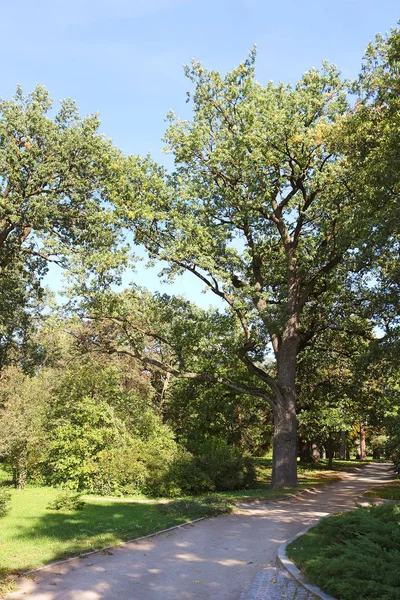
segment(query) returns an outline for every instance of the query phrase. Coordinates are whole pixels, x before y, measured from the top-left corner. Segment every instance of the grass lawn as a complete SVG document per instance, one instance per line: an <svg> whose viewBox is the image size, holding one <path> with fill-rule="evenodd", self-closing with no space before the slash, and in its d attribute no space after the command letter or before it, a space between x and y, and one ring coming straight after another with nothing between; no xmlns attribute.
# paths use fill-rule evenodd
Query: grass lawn
<svg viewBox="0 0 400 600"><path fill-rule="evenodd" d="M364 494L365 496L373 498L382 498L391 500L400 501L400 480L399 480L380 486L375 487Z"/></svg>
<svg viewBox="0 0 400 600"><path fill-rule="evenodd" d="M319 460L318 462L305 465L298 464L298 487L275 490L270 489L270 485L272 470L272 459L268 458L259 458L257 457L253 459L256 467L257 477L257 482L251 489L220 493L217 495L230 499L235 502L242 500L275 500L299 491L339 480L341 477L340 473L354 469L368 463L357 460L347 461L335 460L332 469L328 469L328 461L323 459Z"/></svg>
<svg viewBox="0 0 400 600"><path fill-rule="evenodd" d="M308 487L327 483L338 478L338 471L359 466L359 462L338 462L333 470L328 470L324 462L310 467L299 467L299 488L275 491L269 489L271 470L271 459L255 458L258 481L252 490L218 493L214 499L194 498L166 502L142 497L117 499L97 499L85 496L85 507L80 511L50 510L46 507L59 493L58 489L29 485L22 491L12 490L11 511L0 522L0 575L24 571L54 561L144 535L203 516L208 516L231 510L230 503L240 500L273 500ZM9 475L3 470L0 474L0 483L6 486Z"/></svg>

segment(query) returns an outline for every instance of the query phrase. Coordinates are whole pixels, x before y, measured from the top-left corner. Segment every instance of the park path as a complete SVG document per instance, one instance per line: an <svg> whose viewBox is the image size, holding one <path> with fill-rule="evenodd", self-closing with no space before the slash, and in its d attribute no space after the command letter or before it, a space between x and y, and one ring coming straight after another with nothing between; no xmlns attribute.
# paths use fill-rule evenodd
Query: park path
<svg viewBox="0 0 400 600"><path fill-rule="evenodd" d="M393 479L389 464L371 464L344 475L342 480L296 497L275 502L240 504L240 512L202 521L153 537L114 548L109 553L98 553L50 567L18 580L19 590L7 595L7 600L116 600L277 600L286 599L311 600L311 596L276 565L277 549L284 541L328 514L354 508L364 492L374 486Z"/></svg>

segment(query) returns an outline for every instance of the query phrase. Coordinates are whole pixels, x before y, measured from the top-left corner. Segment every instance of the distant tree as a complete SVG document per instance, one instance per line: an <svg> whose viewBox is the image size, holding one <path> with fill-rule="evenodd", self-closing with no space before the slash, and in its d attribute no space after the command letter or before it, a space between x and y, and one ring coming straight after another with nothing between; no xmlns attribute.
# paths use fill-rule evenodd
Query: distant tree
<svg viewBox="0 0 400 600"><path fill-rule="evenodd" d="M40 302L43 291L40 284L50 262L65 266L84 262L86 271L94 275L96 269L103 277L111 262L115 267L121 259L121 254L109 252L117 246L117 236L108 202L116 192L118 182L115 178L115 168L119 159L117 150L98 131L100 122L96 115L81 119L74 103L69 100L62 101L58 113L51 115L53 103L47 91L38 85L31 94L24 96L20 87L12 100L0 100L0 349L0 368L9 360L11 348L29 343L33 299Z"/></svg>
<svg viewBox="0 0 400 600"><path fill-rule="evenodd" d="M391 352L396 350L399 356L400 324L400 239L398 225L400 221L400 177L399 173L400 151L400 30L395 27L388 36L377 35L375 41L368 45L359 78L352 88L356 98L355 105L348 115L341 129L336 131L339 152L344 155L351 175L351 188L356 200L359 225L367 234L368 243L358 249L358 268L366 274L373 289L373 303L376 322L385 333Z"/></svg>
<svg viewBox="0 0 400 600"><path fill-rule="evenodd" d="M30 455L41 452L46 436L45 423L45 412L51 395L51 379L45 374L31 378L26 375L17 367L9 367L3 371L0 381L0 453L12 467L15 486L20 489L24 487L28 471L28 464Z"/></svg>

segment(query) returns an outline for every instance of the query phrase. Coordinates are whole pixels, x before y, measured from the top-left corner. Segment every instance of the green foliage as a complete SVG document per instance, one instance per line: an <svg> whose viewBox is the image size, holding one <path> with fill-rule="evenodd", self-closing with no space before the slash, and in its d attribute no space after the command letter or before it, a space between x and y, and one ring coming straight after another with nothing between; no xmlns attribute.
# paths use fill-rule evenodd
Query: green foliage
<svg viewBox="0 0 400 600"><path fill-rule="evenodd" d="M84 507L85 503L82 499L81 494L77 493L73 493L67 490L66 492L59 494L53 501L48 504L47 508L50 510L60 510L75 511L80 510Z"/></svg>
<svg viewBox="0 0 400 600"><path fill-rule="evenodd" d="M3 373L0 383L0 399L2 407L0 411L0 453L13 468L15 485L21 488L25 485L30 457L41 452L46 436L44 421L46 407L50 400L50 391L52 380L51 374L46 372L34 377L25 376L18 367L8 367Z"/></svg>
<svg viewBox="0 0 400 600"><path fill-rule="evenodd" d="M171 496L192 495L204 493L248 488L255 483L256 477L254 465L250 458L244 456L239 449L228 445L224 439L210 438L197 446L193 453L183 452L173 461L168 470L161 479L152 481L149 490L152 494Z"/></svg>
<svg viewBox="0 0 400 600"><path fill-rule="evenodd" d="M50 263L67 266L79 276L84 272L87 280L96 280L99 286L109 284L112 278L111 271L118 272L125 259L109 200L114 196L118 187L119 152L99 132L100 121L97 114L81 119L75 104L70 100L63 100L58 112L53 112L53 102L46 90L39 84L30 94L24 95L20 86L10 100L0 99L0 367L17 362L32 373L39 358L31 338L45 293L41 283Z"/></svg>
<svg viewBox="0 0 400 600"><path fill-rule="evenodd" d="M121 375L115 366L103 366L90 361L83 365L75 365L63 377L54 391L52 402L47 415L47 426L50 432L44 460L48 481L55 484L62 484L78 490L83 489L102 494L120 494L127 491L133 492L143 489L151 477L165 469L176 451L176 446L171 432L160 420L149 405L148 398L125 389L121 384ZM144 383L141 388L150 392Z"/></svg>
<svg viewBox="0 0 400 600"><path fill-rule="evenodd" d="M195 383L189 380L176 380L172 385L163 412L164 418L170 425L177 436L178 441L184 445L190 450L206 438L211 437L224 438L228 443L239 447L253 456L257 455L262 456L271 448L273 431L271 410L262 398L256 398L230 390L221 385ZM239 381L251 380L242 365L236 363L234 377L233 370L229 370L231 377Z"/></svg>
<svg viewBox="0 0 400 600"><path fill-rule="evenodd" d="M0 486L0 518L5 516L9 511L10 510L11 492L6 487L2 486L1 488Z"/></svg>
<svg viewBox="0 0 400 600"><path fill-rule="evenodd" d="M156 482L163 480L168 469L178 452L177 446L169 429L160 424L156 431L145 440L129 438L124 445L109 448L102 451L89 461L92 471L91 479L86 486L87 490L104 495L111 495L134 494L140 492L154 492L157 488Z"/></svg>
<svg viewBox="0 0 400 600"><path fill-rule="evenodd" d="M304 572L309 581L319 586L326 592L342 600L377 600L397 600L400 587L400 572L398 567L400 559L400 506L396 504L386 504L381 506L361 508L351 512L326 518L304 535L298 538L289 545L287 550L288 554Z"/></svg>

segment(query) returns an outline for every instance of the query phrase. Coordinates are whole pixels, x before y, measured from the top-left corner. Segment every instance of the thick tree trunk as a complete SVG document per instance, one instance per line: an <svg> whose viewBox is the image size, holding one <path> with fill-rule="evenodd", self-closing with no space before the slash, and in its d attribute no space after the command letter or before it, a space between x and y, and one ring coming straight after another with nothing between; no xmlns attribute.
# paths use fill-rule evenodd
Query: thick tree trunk
<svg viewBox="0 0 400 600"><path fill-rule="evenodd" d="M276 488L297 486L297 428L296 405L296 389L295 385L298 338L296 331L296 324L289 321L287 325L286 335L279 345L279 350L277 354L277 381L278 391L273 409L274 430L273 443L273 463L271 487Z"/></svg>
<svg viewBox="0 0 400 600"><path fill-rule="evenodd" d="M295 409L295 402L286 399L285 403L274 408L273 464L271 487L276 488L297 486L297 421Z"/></svg>
<svg viewBox="0 0 400 600"><path fill-rule="evenodd" d="M378 460L380 460L381 456L381 449L376 447L373 450L373 459Z"/></svg>

